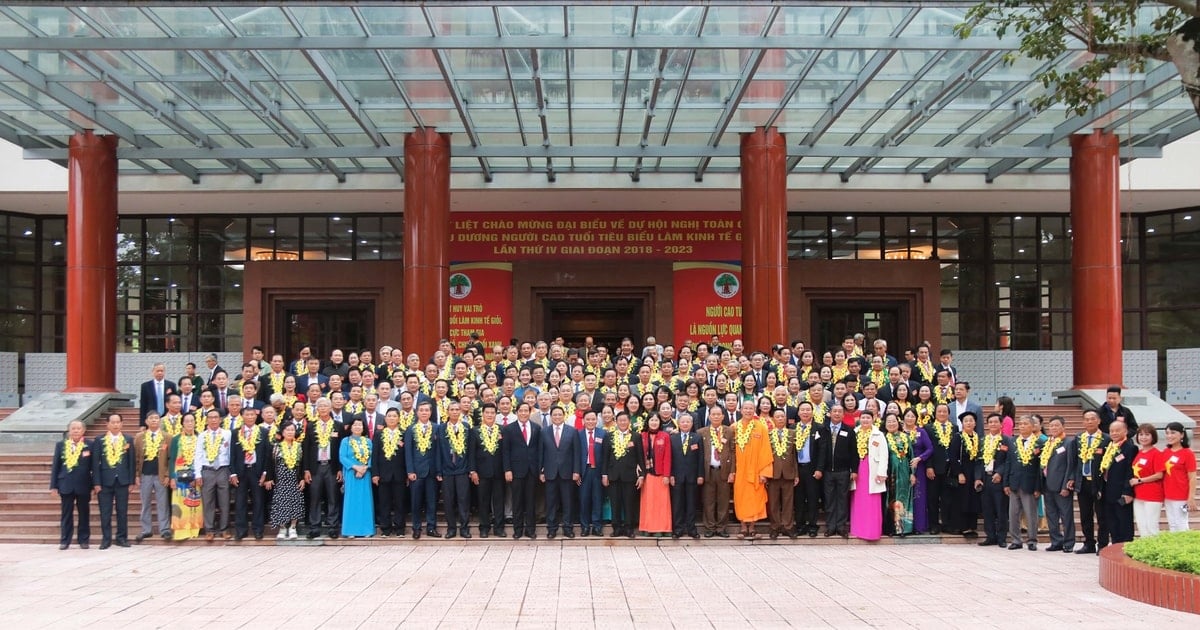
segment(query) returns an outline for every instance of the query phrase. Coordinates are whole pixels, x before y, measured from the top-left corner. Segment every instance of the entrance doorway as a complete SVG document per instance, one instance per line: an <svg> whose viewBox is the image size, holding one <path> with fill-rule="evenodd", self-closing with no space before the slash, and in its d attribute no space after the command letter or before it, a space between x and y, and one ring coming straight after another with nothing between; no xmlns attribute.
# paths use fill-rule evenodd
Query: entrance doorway
<svg viewBox="0 0 1200 630"><path fill-rule="evenodd" d="M836 301L814 300L812 304L812 338L816 344L818 363L822 352L838 347L847 335L862 333L866 335L868 346L865 350L869 353L871 340L884 339L888 342L889 352L895 354L908 346L909 340L904 332L909 330L910 304L906 301L873 301L869 300L840 302Z"/></svg>
<svg viewBox="0 0 1200 630"><path fill-rule="evenodd" d="M543 321L547 340L561 336L569 346L581 346L587 336L592 337L597 345L603 345L612 350L619 346L621 339L628 337L634 340L636 346L645 334L645 300L641 298L614 298L597 296L579 298L543 298Z"/></svg>
<svg viewBox="0 0 1200 630"><path fill-rule="evenodd" d="M374 346L374 330L375 302L371 300L339 300L332 306L326 301L302 300L280 300L275 303L275 320L276 346L287 356L306 344L311 347L314 355L326 360L330 352L337 347L347 353Z"/></svg>

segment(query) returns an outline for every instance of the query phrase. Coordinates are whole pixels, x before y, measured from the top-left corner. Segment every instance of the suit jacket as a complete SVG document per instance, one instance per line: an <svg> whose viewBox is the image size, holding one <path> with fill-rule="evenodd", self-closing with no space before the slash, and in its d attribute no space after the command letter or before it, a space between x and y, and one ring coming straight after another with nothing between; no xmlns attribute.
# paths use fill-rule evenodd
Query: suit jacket
<svg viewBox="0 0 1200 630"><path fill-rule="evenodd" d="M506 426L502 430L501 448L504 468L505 472L511 472L516 479L538 475L541 471L540 457L541 453L540 442L542 428L539 424L529 421L527 425L529 429L529 441L527 445L522 436L520 422L514 422Z"/></svg>
<svg viewBox="0 0 1200 630"><path fill-rule="evenodd" d="M430 421L428 428L432 434L432 442L430 448L424 453L420 452L417 446L416 432L423 426L419 422L415 422L406 432L404 441L406 446L404 450L406 471L410 474L415 474L422 479L436 476L441 474L438 464L439 458L437 452L438 433L435 426Z"/></svg>
<svg viewBox="0 0 1200 630"><path fill-rule="evenodd" d="M961 424L958 418L960 414L967 412L971 412L975 414L977 432L982 428L985 418L981 406L969 397L965 406L960 406L957 400L952 400L949 407L952 423L961 430Z"/></svg>
<svg viewBox="0 0 1200 630"><path fill-rule="evenodd" d="M438 456L438 472L443 476L468 474L474 469L475 445L473 441L475 436L468 423L460 418L458 425L463 434L464 444L465 449L464 454L460 456L452 452L452 448L449 437L450 424L446 423L435 425L435 445Z"/></svg>
<svg viewBox="0 0 1200 630"><path fill-rule="evenodd" d="M124 443L122 456L116 466L109 466L104 449L105 441L110 434L106 432L93 440L91 449L93 470L92 475L94 485L103 487L128 486L136 479L132 448L132 439L125 435L120 436Z"/></svg>
<svg viewBox="0 0 1200 630"><path fill-rule="evenodd" d="M483 426L472 429L475 434L475 446L474 467L471 471L477 473L482 478L493 479L502 478L505 471L503 456L503 427L496 423L492 429L501 432L501 437L495 453L489 453L484 446L482 436Z"/></svg>
<svg viewBox="0 0 1200 630"><path fill-rule="evenodd" d="M60 495L90 495L93 489L94 443L90 443L84 440L83 449L77 464L73 470L68 470L63 459L65 442L61 441L56 443L51 473L50 488L58 491Z"/></svg>
<svg viewBox="0 0 1200 630"><path fill-rule="evenodd" d="M303 443L305 471L316 471L319 464L319 443L318 434L319 420L310 419L307 428L308 434ZM340 472L342 468L340 461L340 440L343 435L343 428L339 423L331 421L333 426L330 436L329 445L329 466L336 472Z"/></svg>
<svg viewBox="0 0 1200 630"><path fill-rule="evenodd" d="M957 429L953 427L953 422L949 423L952 429L949 444L945 447L939 441L937 435L936 421L927 425L926 429L933 446L933 451L929 460L925 462L926 468L931 469L938 475L948 475L953 471L957 471L960 463L957 459L961 451L961 435Z"/></svg>
<svg viewBox="0 0 1200 630"><path fill-rule="evenodd" d="M242 427L231 432L230 460L231 474L237 474L240 483L256 483L263 477L269 462L271 444L266 429L257 426L253 429L259 433L257 442L254 447L254 464L246 464L246 453L239 438L242 432Z"/></svg>
<svg viewBox="0 0 1200 630"><path fill-rule="evenodd" d="M603 440L607 432L598 425L593 431L593 442L590 446L592 450L593 466L598 472L602 466L602 456ZM588 468L587 462L588 458L587 428L576 431L578 445L577 450L579 458L579 469L581 473L585 472Z"/></svg>
<svg viewBox="0 0 1200 630"><path fill-rule="evenodd" d="M278 391L272 389L271 376L271 372L268 371L258 377L258 389L257 398L264 403L269 403L270 396L276 393L283 394L282 383ZM285 369L284 375L285 379L288 374Z"/></svg>
<svg viewBox="0 0 1200 630"><path fill-rule="evenodd" d="M827 472L841 471L857 473L860 462L857 448L855 431L848 423L841 423L835 445L833 437L833 426L827 422L821 437L817 441L827 440L821 448L825 449L824 458L825 468L822 469Z"/></svg>
<svg viewBox="0 0 1200 630"><path fill-rule="evenodd" d="M813 470L825 470L829 453L829 448L828 446L830 437L827 425L816 424L815 422L810 422L812 427L808 438L810 465ZM798 423L792 431L796 431L800 429L800 425ZM799 457L800 453L798 448L796 455L797 462L799 462Z"/></svg>
<svg viewBox="0 0 1200 630"><path fill-rule="evenodd" d="M733 450L734 444L732 430L730 426L722 424L718 439L724 439L724 446L720 452L718 460L720 464L716 474L720 477L727 478L729 474L734 473ZM714 435L713 427L709 425L698 432L702 442L701 469L705 471L710 470Z"/></svg>
<svg viewBox="0 0 1200 630"><path fill-rule="evenodd" d="M641 436L631 430L625 438L633 445L628 447L622 457L617 458L613 450L613 441L621 436L618 431L608 432L603 439L601 463L601 474L608 477L610 482L633 482L643 474L639 463L643 461Z"/></svg>
<svg viewBox="0 0 1200 630"><path fill-rule="evenodd" d="M1092 438L1091 443L1092 448L1090 456L1079 454L1079 475L1080 483L1090 476L1090 480L1097 481L1092 488L1094 492L1098 493L1102 485L1102 479L1099 468L1102 461L1104 450L1111 440L1106 433L1100 432L1099 439ZM1076 439L1077 449L1088 443L1089 435L1085 432L1077 435ZM1084 464L1090 460L1091 466L1091 475L1084 475Z"/></svg>
<svg viewBox="0 0 1200 630"><path fill-rule="evenodd" d="M354 419L362 419L364 423L363 435L373 438L380 428L386 427L386 419L385 414L381 412L382 407L378 407L371 418L366 411L350 416L350 423L352 424ZM350 428L347 426L347 434Z"/></svg>
<svg viewBox="0 0 1200 630"><path fill-rule="evenodd" d="M1012 451L1012 444L1002 435L993 458L991 472L987 472L987 466L984 461L986 446L988 442L988 434L980 434L980 455L975 464L976 468L975 478L984 480L985 484L990 483L993 474L1000 474L1002 485L1007 472L1007 461Z"/></svg>
<svg viewBox="0 0 1200 630"><path fill-rule="evenodd" d="M1132 411L1124 405L1119 405L1115 412L1105 403L1099 406L1096 410L1100 419L1100 423L1099 427L1101 431L1107 434L1112 423L1119 416L1123 417L1127 427L1129 436L1134 436L1138 426Z"/></svg>
<svg viewBox="0 0 1200 630"><path fill-rule="evenodd" d="M705 468L707 464L707 453L704 449L704 441L698 433L692 432L687 434L689 443L688 448L683 449L683 438L685 434L679 432L670 436L670 444L672 452L671 465L671 477L675 478L676 484L695 484L698 479L704 477Z"/></svg>
<svg viewBox="0 0 1200 630"><path fill-rule="evenodd" d="M1135 495L1129 483L1133 476L1132 466L1138 454L1138 449L1132 439L1126 439L1119 448L1119 452L1113 459L1108 470L1104 475L1102 495L1106 501L1116 502L1121 495L1131 496Z"/></svg>
<svg viewBox="0 0 1200 630"><path fill-rule="evenodd" d="M372 449L372 474L379 477L381 482L405 482L407 479L405 450L408 446L404 432L401 432L400 444L390 458L384 456L384 435L386 426L382 426L374 433Z"/></svg>
<svg viewBox="0 0 1200 630"><path fill-rule="evenodd" d="M297 392L307 394L308 389L312 382L318 383L323 391L328 390L328 377L322 374L319 374L311 379L307 373L296 378L297 386Z"/></svg>
<svg viewBox="0 0 1200 630"><path fill-rule="evenodd" d="M200 407L199 394L194 389L192 393L185 395L181 393L179 394L181 399L181 413L188 413Z"/></svg>
<svg viewBox="0 0 1200 630"><path fill-rule="evenodd" d="M223 415L228 406L222 404L221 394L223 390L225 397L225 402L228 403L228 397L237 394L237 390L227 386L224 390L210 385L207 390L213 394L213 403L216 408L220 409Z"/></svg>
<svg viewBox="0 0 1200 630"><path fill-rule="evenodd" d="M1074 481L1074 487L1077 491L1080 486L1080 470L1078 456L1078 446L1074 438L1064 437L1063 442L1050 454L1048 463L1043 472L1043 491L1047 493L1055 493L1060 492L1067 487L1068 482Z"/></svg>
<svg viewBox="0 0 1200 630"><path fill-rule="evenodd" d="M798 473L798 469L795 442L795 434L793 429L783 429L786 446L784 454L780 456L775 451L774 443L770 442L773 460L771 479L795 479ZM780 430L772 428L768 432L768 437L775 436Z"/></svg>
<svg viewBox="0 0 1200 630"><path fill-rule="evenodd" d="M168 454L171 438L160 426L159 432L162 438L159 445L159 451L157 456L158 472L157 476L164 485L167 483L169 475L168 462ZM143 430L134 436L133 463L135 473L140 475L142 470L142 464L145 460L145 443L147 431Z"/></svg>
<svg viewBox="0 0 1200 630"><path fill-rule="evenodd" d="M139 407L140 419L143 424L147 415L152 411L157 412L158 404L157 393L154 380L150 380L142 383L139 396ZM165 399L168 394L177 393L177 387L175 383L164 379L164 384L162 405L165 414L166 407L166 403Z"/></svg>
<svg viewBox="0 0 1200 630"><path fill-rule="evenodd" d="M1023 439L1018 435L1007 439L1009 446L1009 451L1006 463L1006 472L1004 482L1004 486L1014 492L1019 491L1030 493L1040 490L1040 462L1038 453L1034 453L1028 464L1024 464L1020 461L1019 452L1019 446ZM1032 434L1028 439L1037 441L1038 437Z"/></svg>
<svg viewBox="0 0 1200 630"><path fill-rule="evenodd" d="M541 431L541 474L545 475L547 481L558 479L572 479L572 475L581 473L581 467L579 461L579 439L574 428L563 424L559 444L555 445L553 426Z"/></svg>

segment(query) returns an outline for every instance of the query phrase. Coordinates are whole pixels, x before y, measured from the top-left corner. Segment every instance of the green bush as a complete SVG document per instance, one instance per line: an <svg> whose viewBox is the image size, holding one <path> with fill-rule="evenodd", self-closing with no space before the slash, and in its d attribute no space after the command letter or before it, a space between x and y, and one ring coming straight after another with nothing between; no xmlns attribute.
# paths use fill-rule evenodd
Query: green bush
<svg viewBox="0 0 1200 630"><path fill-rule="evenodd" d="M1187 531L1183 532L1164 533L1151 537L1138 539L1125 545L1124 552L1133 559L1154 567L1200 575L1200 531Z"/></svg>

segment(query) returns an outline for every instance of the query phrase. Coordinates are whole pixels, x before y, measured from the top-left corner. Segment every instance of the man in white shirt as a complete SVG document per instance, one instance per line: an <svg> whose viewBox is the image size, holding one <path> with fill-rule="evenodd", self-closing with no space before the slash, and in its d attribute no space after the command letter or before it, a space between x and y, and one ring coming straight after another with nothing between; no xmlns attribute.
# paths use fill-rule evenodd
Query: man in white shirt
<svg viewBox="0 0 1200 630"><path fill-rule="evenodd" d="M229 529L230 483L230 464L229 453L231 442L231 432L221 427L222 419L220 412L211 408L206 415L207 426L197 440L194 461L194 472L197 484L201 489L206 540L211 541L215 539L218 529L225 539L232 539L232 533ZM219 509L220 514L219 527L214 528L215 518Z"/></svg>

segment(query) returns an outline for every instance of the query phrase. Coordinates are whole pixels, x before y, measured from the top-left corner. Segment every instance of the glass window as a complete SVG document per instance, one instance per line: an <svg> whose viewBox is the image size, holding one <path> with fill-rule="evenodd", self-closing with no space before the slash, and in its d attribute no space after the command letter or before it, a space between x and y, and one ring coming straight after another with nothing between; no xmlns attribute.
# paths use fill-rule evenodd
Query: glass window
<svg viewBox="0 0 1200 630"><path fill-rule="evenodd" d="M48 263L65 263L66 257L66 224L65 219L43 219L41 223L42 253L42 261Z"/></svg>
<svg viewBox="0 0 1200 630"><path fill-rule="evenodd" d="M192 259L192 238L190 221L178 220L174 218L154 218L146 220L146 253L147 261L177 262L186 262Z"/></svg>

